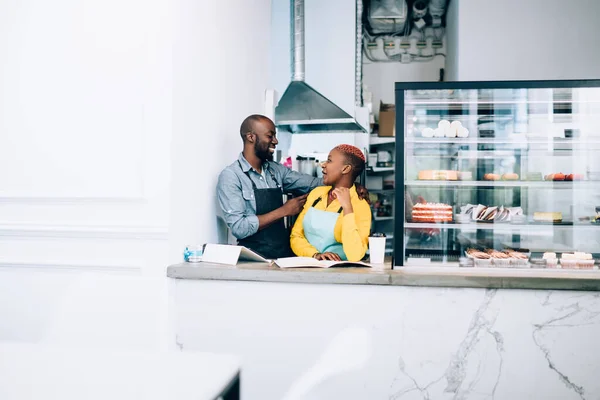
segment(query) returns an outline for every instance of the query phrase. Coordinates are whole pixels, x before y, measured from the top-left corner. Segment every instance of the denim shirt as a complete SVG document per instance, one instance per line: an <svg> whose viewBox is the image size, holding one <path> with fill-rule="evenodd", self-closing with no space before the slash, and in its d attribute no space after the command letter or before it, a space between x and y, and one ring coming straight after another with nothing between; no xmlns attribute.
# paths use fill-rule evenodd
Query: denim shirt
<svg viewBox="0 0 600 400"><path fill-rule="evenodd" d="M259 223L256 213L256 205L252 183L245 172L249 171L250 177L258 189L276 188L278 184L283 188L283 193L291 193L298 195L307 193L316 187L323 185L322 179L314 177L294 171L276 162L265 161L262 167L263 175L257 172L240 153L238 159L223 170L219 176L217 187L217 194L219 205L223 212L225 221L235 237L239 239L245 238L254 234L258 231ZM273 181L274 176L277 182Z"/></svg>

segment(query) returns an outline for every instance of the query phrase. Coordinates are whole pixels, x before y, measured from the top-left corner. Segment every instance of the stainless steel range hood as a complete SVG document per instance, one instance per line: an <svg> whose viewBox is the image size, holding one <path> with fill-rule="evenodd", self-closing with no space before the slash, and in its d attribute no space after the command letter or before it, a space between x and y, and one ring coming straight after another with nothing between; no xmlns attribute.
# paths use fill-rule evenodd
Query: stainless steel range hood
<svg viewBox="0 0 600 400"><path fill-rule="evenodd" d="M314 132L338 132L342 131L365 132L367 131L350 115L305 82L304 6L304 0L291 0L292 7L291 12L291 56L292 80L280 100L275 110L275 120L277 127L288 130L293 133Z"/></svg>

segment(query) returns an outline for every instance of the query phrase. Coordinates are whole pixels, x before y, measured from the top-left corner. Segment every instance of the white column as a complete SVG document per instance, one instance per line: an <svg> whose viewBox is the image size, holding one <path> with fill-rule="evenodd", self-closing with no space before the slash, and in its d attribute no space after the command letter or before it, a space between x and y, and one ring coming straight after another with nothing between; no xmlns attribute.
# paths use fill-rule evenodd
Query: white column
<svg viewBox="0 0 600 400"><path fill-rule="evenodd" d="M218 175L223 168L235 160L242 147L239 128L242 121L247 115L264 112L264 91L267 87L269 59L268 47L270 32L270 0L213 2L180 0L175 3L173 24L174 30L173 63L173 136L171 150L172 165L171 179L170 263L180 261L185 244L198 244L223 240L226 231L217 225L218 206L216 199L216 186Z"/></svg>

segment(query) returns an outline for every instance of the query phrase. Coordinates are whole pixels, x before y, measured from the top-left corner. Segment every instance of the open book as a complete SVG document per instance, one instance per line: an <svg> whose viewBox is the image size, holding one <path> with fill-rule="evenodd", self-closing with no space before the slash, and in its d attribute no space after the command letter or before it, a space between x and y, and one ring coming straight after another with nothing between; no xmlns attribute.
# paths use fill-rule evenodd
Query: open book
<svg viewBox="0 0 600 400"><path fill-rule="evenodd" d="M318 260L310 257L288 257L286 258L279 258L274 261L275 265L279 266L281 268L308 268L312 267L317 268L346 267L372 267L368 264L363 262L337 261Z"/></svg>

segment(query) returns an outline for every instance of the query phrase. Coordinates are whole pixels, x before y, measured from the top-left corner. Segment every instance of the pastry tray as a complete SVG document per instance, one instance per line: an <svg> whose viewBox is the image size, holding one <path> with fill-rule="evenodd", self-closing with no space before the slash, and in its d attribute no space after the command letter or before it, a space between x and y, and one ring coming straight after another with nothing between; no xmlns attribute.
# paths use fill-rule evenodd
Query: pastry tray
<svg viewBox="0 0 600 400"><path fill-rule="evenodd" d="M510 223L517 224L522 222L501 221L489 220L474 220L470 219L467 221L461 222L457 220L454 221L458 224L471 224L475 223L490 224L512 224ZM525 222L524 220L523 223Z"/></svg>
<svg viewBox="0 0 600 400"><path fill-rule="evenodd" d="M572 221L548 222L544 221L537 221L532 220L528 221L528 224L533 225L554 225L563 226L580 225L584 225L582 224L576 224Z"/></svg>
<svg viewBox="0 0 600 400"><path fill-rule="evenodd" d="M455 221L430 221L432 222L416 221L411 219L407 219L408 224L409 223L424 224L453 224L457 222Z"/></svg>

